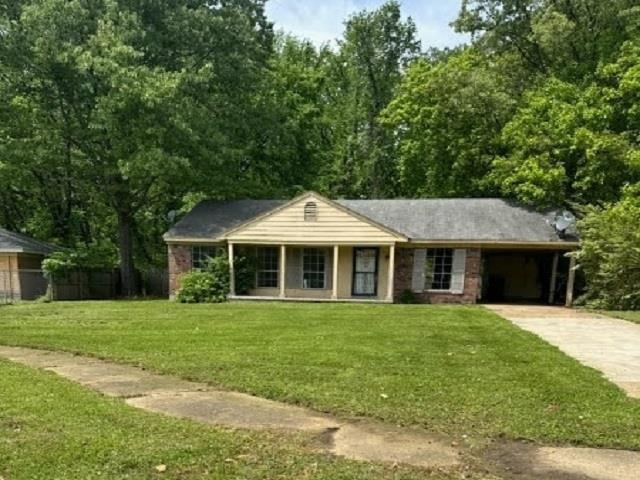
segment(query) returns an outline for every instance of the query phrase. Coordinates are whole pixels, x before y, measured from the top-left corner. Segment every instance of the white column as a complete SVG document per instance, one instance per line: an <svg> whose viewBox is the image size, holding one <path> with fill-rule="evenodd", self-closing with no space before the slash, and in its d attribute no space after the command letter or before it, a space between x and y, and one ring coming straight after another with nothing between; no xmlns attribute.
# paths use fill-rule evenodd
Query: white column
<svg viewBox="0 0 640 480"><path fill-rule="evenodd" d="M279 287L280 291L279 296L281 298L285 298L285 293L286 271L286 249L285 245L280 245L280 270Z"/></svg>
<svg viewBox="0 0 640 480"><path fill-rule="evenodd" d="M388 267L387 290L387 298L389 301L393 301L394 283L395 259L395 245L391 245L389 248L389 263Z"/></svg>
<svg viewBox="0 0 640 480"><path fill-rule="evenodd" d="M551 277L549 292L548 303L553 305L555 297L555 292L557 280L557 271L559 258L559 254L560 253L556 252L553 257Z"/></svg>
<svg viewBox="0 0 640 480"><path fill-rule="evenodd" d="M235 296L235 280L234 257L234 244L230 242L228 244L228 255L230 274L230 296Z"/></svg>
<svg viewBox="0 0 640 480"><path fill-rule="evenodd" d="M571 307L573 303L573 298L575 278L575 259L572 255L570 258L570 263L568 276L566 296L566 306Z"/></svg>
<svg viewBox="0 0 640 480"><path fill-rule="evenodd" d="M338 257L339 255L339 246L334 244L333 251L333 259L332 282L332 297L333 301L338 299L338 275L339 261Z"/></svg>

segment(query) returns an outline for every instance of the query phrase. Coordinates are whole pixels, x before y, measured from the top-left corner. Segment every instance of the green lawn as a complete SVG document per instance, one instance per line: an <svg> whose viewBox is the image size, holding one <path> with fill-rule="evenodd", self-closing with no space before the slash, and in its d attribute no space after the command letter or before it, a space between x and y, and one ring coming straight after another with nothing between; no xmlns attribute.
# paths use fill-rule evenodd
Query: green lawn
<svg viewBox="0 0 640 480"><path fill-rule="evenodd" d="M294 446L292 439L270 434L225 430L144 412L127 406L120 400L105 397L51 374L0 360L0 477L8 480L175 479L214 479L225 480L248 479L384 479L413 480L431 478L445 479L442 474L432 477L425 472L348 461L310 452L307 439L303 438ZM162 473L155 471L158 465L166 465L166 471Z"/></svg>
<svg viewBox="0 0 640 480"><path fill-rule="evenodd" d="M428 429L481 442L488 438L523 438L546 443L564 443L640 449L640 401L628 399L617 387L541 340L480 307L397 305L370 305L254 303L213 305L184 305L162 301L148 302L97 302L18 305L0 309L0 343L82 352L148 367L154 370L331 412L347 417L366 416L402 424L418 424Z"/></svg>
<svg viewBox="0 0 640 480"><path fill-rule="evenodd" d="M640 323L640 311L605 311L604 314L630 321L636 323Z"/></svg>

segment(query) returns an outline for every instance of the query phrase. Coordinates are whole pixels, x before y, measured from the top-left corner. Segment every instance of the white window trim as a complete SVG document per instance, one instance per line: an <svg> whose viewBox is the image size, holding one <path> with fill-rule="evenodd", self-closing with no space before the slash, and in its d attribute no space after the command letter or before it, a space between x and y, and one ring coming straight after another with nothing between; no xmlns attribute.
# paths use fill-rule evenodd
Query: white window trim
<svg viewBox="0 0 640 480"><path fill-rule="evenodd" d="M301 284L301 288L305 290L327 290L327 277L326 273L327 267L327 253L324 249L316 247L311 247L309 248L302 248L300 265L301 271L301 275L300 280ZM323 286L321 287L305 287L304 276L305 272L304 265L304 257L305 251L310 249L320 251L324 257L324 267L322 272ZM312 273L321 273L319 272L309 272Z"/></svg>
<svg viewBox="0 0 640 480"><path fill-rule="evenodd" d="M412 292L417 293L448 294L455 295L464 295L464 284L466 273L466 264L467 250L452 248L452 263L451 280L449 289L428 289L424 288L425 279L424 270L426 259L427 248L421 248L419 249L414 249L414 261L412 265ZM418 274L422 280L422 289L417 290L413 288L414 277L416 273L415 251L420 250L424 251L420 260L422 261ZM455 268L456 256L460 256L464 258L464 262L462 271L456 272ZM453 288L454 284L454 277L459 274L462 278L462 290Z"/></svg>

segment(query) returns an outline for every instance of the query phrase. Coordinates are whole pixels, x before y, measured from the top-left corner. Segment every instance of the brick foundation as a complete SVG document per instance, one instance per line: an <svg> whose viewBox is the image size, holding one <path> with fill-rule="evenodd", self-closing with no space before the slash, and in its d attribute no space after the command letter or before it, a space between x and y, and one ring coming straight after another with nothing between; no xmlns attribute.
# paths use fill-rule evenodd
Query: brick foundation
<svg viewBox="0 0 640 480"><path fill-rule="evenodd" d="M445 292L414 292L415 297L419 302L426 303L458 303L469 304L476 303L479 294L480 282L481 256L481 249L466 249L466 257L464 289L462 294L456 294ZM396 254L394 296L396 301L405 290L411 290L412 278L414 249L410 248L397 248Z"/></svg>
<svg viewBox="0 0 640 480"><path fill-rule="evenodd" d="M191 250L190 246L172 244L168 244L168 262L169 284L169 292L170 298L174 298L176 292L180 286L180 277L191 270Z"/></svg>

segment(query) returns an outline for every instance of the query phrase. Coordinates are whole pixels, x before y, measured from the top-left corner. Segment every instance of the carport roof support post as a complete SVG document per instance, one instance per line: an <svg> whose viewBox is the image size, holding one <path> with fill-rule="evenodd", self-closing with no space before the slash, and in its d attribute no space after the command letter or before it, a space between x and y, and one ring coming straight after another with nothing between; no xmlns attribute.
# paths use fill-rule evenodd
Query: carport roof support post
<svg viewBox="0 0 640 480"><path fill-rule="evenodd" d="M566 296L566 307L571 307L573 303L573 299L575 279L576 261L574 256L570 256L570 260L568 276Z"/></svg>

